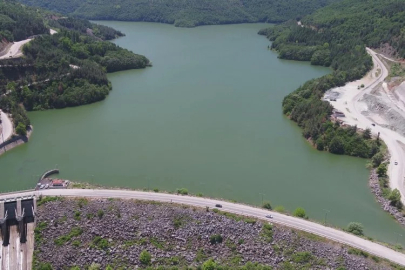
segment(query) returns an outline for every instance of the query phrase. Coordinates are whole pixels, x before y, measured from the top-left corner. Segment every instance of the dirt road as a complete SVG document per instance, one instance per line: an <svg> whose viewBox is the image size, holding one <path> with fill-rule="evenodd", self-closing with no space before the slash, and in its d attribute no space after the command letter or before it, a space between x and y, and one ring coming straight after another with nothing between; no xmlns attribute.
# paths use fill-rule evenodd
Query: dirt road
<svg viewBox="0 0 405 270"><path fill-rule="evenodd" d="M23 55L22 50L23 45L24 45L33 39L28 39L24 40L13 43L4 56L0 56L0 59L4 59L17 58L22 56Z"/></svg>
<svg viewBox="0 0 405 270"><path fill-rule="evenodd" d="M2 131L0 135L0 144L9 139L13 133L13 125L9 117L4 112L0 110L0 115Z"/></svg>

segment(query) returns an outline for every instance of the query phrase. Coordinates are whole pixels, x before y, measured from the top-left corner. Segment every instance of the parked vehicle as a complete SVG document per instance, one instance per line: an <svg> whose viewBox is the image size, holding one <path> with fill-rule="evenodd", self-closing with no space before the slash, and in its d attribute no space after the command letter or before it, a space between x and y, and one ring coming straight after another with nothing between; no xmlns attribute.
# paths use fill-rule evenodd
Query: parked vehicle
<svg viewBox="0 0 405 270"><path fill-rule="evenodd" d="M222 205L220 204L216 204L215 207L220 208L222 208Z"/></svg>

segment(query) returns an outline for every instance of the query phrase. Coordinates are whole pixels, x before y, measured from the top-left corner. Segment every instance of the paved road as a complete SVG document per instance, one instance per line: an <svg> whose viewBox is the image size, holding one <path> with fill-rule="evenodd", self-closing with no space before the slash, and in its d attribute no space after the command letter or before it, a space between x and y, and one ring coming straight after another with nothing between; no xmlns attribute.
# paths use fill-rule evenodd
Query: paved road
<svg viewBox="0 0 405 270"><path fill-rule="evenodd" d="M233 213L245 215L268 220L264 216L269 214L273 215L272 222L308 232L360 249L375 255L405 266L405 254L400 253L386 247L341 231L332 228L326 227L316 223L301 219L296 218L278 213L245 205L204 198L186 196L182 196L170 194L134 191L116 190L101 190L79 189L51 189L34 192L15 193L11 196L41 195L56 196L90 197L97 198L111 198L132 199L149 200L178 203L199 207L213 207L218 203L222 204L222 210ZM0 199L8 198L12 195L0 195Z"/></svg>
<svg viewBox="0 0 405 270"><path fill-rule="evenodd" d="M19 41L12 44L12 45L6 53L5 55L1 56L0 55L0 59L4 59L15 58L21 57L23 54L21 48L22 50L22 46L32 40L33 39L28 39L20 41Z"/></svg>
<svg viewBox="0 0 405 270"><path fill-rule="evenodd" d="M0 115L2 130L2 134L0 134L0 144L9 139L13 133L13 125L11 121L8 116L4 112L0 110Z"/></svg>
<svg viewBox="0 0 405 270"><path fill-rule="evenodd" d="M386 144L391 155L389 168L388 169L388 173L390 181L390 185L392 189L396 188L400 191L403 203L405 203L405 188L404 184L405 168L405 149L402 147L405 146L405 138L397 133L387 128L382 127L378 125L372 126L373 122L360 112L364 110L360 107L359 100L360 102L365 94L370 94L374 87L383 82L388 75L388 70L380 60L375 52L367 48L367 50L381 70L380 76L372 83L357 94L348 104L349 109L353 116L358 119L359 123L365 124L366 126L370 127L374 134L380 133L380 137ZM395 107L395 103L391 106ZM398 165L394 164L398 161Z"/></svg>

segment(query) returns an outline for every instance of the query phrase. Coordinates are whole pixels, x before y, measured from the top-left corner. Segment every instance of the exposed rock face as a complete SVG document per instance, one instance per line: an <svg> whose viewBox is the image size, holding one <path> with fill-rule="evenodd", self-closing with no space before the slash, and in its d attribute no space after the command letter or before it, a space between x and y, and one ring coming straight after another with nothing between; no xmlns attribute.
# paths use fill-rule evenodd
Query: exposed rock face
<svg viewBox="0 0 405 270"><path fill-rule="evenodd" d="M390 205L390 201L387 199L383 197L381 188L379 182L378 176L375 169L374 168L371 172L369 180L369 185L371 189L373 194L375 195L377 200L385 211L389 212L399 223L405 226L405 218L401 212L394 206Z"/></svg>
<svg viewBox="0 0 405 270"><path fill-rule="evenodd" d="M377 263L368 257L348 253L349 248L326 240L319 237L276 225L270 231L264 228L264 223L252 220L236 220L240 217L230 217L202 209L176 205L136 201L106 200L83 200L65 199L61 201L50 202L38 207L37 229L35 246L36 260L35 264L50 262L54 269L68 269L73 266L79 266L81 270L93 263L100 264L103 270L108 264L114 269L121 267L127 269L144 268L139 259L140 253L145 249L151 254L153 267L161 266L166 269L172 266L182 267L187 266L196 267L211 257L219 264L228 265L232 270L251 261L278 268L289 266L297 269L305 265L312 269L361 269L389 269L386 262ZM222 243L211 244L210 239L212 235L222 235ZM303 262L298 257L297 252L308 252ZM80 233L71 233L81 227Z"/></svg>

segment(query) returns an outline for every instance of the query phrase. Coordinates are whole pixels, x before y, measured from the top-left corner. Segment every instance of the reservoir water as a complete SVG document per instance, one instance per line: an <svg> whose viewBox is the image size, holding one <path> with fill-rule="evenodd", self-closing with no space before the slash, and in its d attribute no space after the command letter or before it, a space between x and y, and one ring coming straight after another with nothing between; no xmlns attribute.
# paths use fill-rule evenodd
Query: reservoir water
<svg viewBox="0 0 405 270"><path fill-rule="evenodd" d="M172 191L183 187L194 193L202 193L206 196L229 199L260 206L262 198L271 201L273 206L282 205L291 212L297 207L305 208L310 218L323 222L327 213L327 223L344 228L351 221L363 223L367 235L382 241L405 244L405 240L398 234L405 235L405 230L379 207L368 187L368 171L365 167L366 160L315 151L302 137L300 129L282 114L281 105L283 97L309 79L328 74L329 69L311 66L307 63L280 60L274 52L268 50L269 41L256 32L267 25L251 24L199 27L192 29L176 28L170 25L148 23L100 22L125 32L127 36L114 41L117 45L147 56L153 63L153 67L110 74L113 90L105 101L75 108L28 113L35 128L30 142L11 151L0 157L0 191L32 188L38 176L48 169L60 167L62 178L78 181L85 181L103 185L136 188L155 188Z"/></svg>

